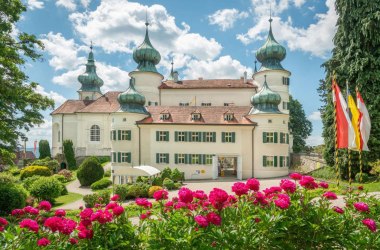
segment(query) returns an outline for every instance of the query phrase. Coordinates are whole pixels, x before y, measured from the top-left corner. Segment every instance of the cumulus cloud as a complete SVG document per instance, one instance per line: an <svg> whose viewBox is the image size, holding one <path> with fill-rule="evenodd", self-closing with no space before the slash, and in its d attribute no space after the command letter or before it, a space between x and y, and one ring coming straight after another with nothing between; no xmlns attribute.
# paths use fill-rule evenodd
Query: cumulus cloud
<svg viewBox="0 0 380 250"><path fill-rule="evenodd" d="M218 25L221 30L225 31L234 27L235 22L239 19L243 19L248 17L248 13L243 11L244 12L240 12L236 9L234 8L232 9L226 9L218 10L214 13L208 16L209 22L210 24L214 25Z"/></svg>
<svg viewBox="0 0 380 250"><path fill-rule="evenodd" d="M72 11L76 10L77 5L76 4L74 0L57 0L56 5L62 7L66 8L67 10Z"/></svg>
<svg viewBox="0 0 380 250"><path fill-rule="evenodd" d="M46 96L53 99L55 103L55 108L59 107L62 103L66 101L66 98L61 95L58 93L54 91L46 91L45 88L40 85L38 85L35 91L40 94L44 96Z"/></svg>
<svg viewBox="0 0 380 250"><path fill-rule="evenodd" d="M44 8L44 3L43 1L35 0L28 0L27 3L27 7L31 10L37 9L41 9Z"/></svg>
<svg viewBox="0 0 380 250"><path fill-rule="evenodd" d="M321 115L320 111L315 111L309 115L308 118L309 120L316 121L321 121Z"/></svg>
<svg viewBox="0 0 380 250"><path fill-rule="evenodd" d="M40 142L38 141L42 140L48 140L51 147L52 133L52 121L50 117L49 116L45 116L44 122L40 125L32 128L26 134L28 139L27 146L28 147L34 147L34 141ZM38 148L38 143L37 146Z"/></svg>

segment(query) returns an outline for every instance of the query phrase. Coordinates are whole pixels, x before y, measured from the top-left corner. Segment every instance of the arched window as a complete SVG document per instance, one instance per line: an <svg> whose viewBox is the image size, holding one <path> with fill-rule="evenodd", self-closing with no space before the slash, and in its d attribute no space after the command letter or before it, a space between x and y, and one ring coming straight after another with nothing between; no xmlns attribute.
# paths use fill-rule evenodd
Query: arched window
<svg viewBox="0 0 380 250"><path fill-rule="evenodd" d="M100 127L97 125L92 125L90 131L90 141L100 141Z"/></svg>

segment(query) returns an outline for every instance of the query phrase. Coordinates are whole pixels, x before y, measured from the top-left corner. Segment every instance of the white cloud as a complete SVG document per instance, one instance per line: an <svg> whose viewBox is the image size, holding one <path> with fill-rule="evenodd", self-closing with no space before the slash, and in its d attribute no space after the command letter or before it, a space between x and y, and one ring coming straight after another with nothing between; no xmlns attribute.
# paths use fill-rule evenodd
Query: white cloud
<svg viewBox="0 0 380 250"><path fill-rule="evenodd" d="M321 115L320 111L314 111L313 113L308 116L308 119L314 121L321 121Z"/></svg>
<svg viewBox="0 0 380 250"><path fill-rule="evenodd" d="M209 23L214 25L218 25L221 30L225 31L234 27L235 22L239 19L243 19L248 17L248 13L246 12L240 12L236 9L234 8L232 9L226 9L218 10L214 13L213 14L208 16L209 20Z"/></svg>
<svg viewBox="0 0 380 250"><path fill-rule="evenodd" d="M306 140L306 144L310 146L316 146L324 144L324 140L322 136L320 135L313 135L309 136Z"/></svg>
<svg viewBox="0 0 380 250"><path fill-rule="evenodd" d="M37 148L38 146L38 142L41 140L48 140L51 147L52 133L52 122L51 118L47 115L42 124L38 126L31 128L30 131L26 132L27 138L28 138L27 147L29 147L33 148L34 146L34 141L37 141Z"/></svg>
<svg viewBox="0 0 380 250"><path fill-rule="evenodd" d="M54 100L55 104L55 108L59 107L65 100L67 99L58 93L54 91L45 91L44 87L43 87L40 85L38 85L35 91L40 94L44 96L46 96Z"/></svg>
<svg viewBox="0 0 380 250"><path fill-rule="evenodd" d="M44 8L44 2L37 0L28 0L27 3L28 8L31 10L37 9L41 9Z"/></svg>
<svg viewBox="0 0 380 250"><path fill-rule="evenodd" d="M305 0L294 0L294 4L296 7L300 7L307 1Z"/></svg>
<svg viewBox="0 0 380 250"><path fill-rule="evenodd" d="M77 5L76 4L74 0L57 0L56 5L62 7L66 8L67 10L72 11L76 10Z"/></svg>

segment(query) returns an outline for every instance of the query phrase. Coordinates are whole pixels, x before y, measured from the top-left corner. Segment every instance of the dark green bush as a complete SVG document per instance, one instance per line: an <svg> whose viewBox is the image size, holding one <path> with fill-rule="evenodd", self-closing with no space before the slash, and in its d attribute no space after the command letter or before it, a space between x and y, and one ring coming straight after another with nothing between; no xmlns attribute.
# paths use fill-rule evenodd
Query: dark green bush
<svg viewBox="0 0 380 250"><path fill-rule="evenodd" d="M36 176L29 177L25 179L22 181L22 185L26 190L30 191L31 186L33 183L41 178L42 177L38 175L34 175Z"/></svg>
<svg viewBox="0 0 380 250"><path fill-rule="evenodd" d="M16 178L12 177L14 176L9 173L0 173L0 185L12 183L15 183L16 182Z"/></svg>
<svg viewBox="0 0 380 250"><path fill-rule="evenodd" d="M52 177L56 179L62 183L65 183L66 181L65 177L61 175L56 174L52 176Z"/></svg>
<svg viewBox="0 0 380 250"><path fill-rule="evenodd" d="M92 184L91 185L91 189L94 190L98 190L106 188L111 185L112 185L112 181L111 180L107 178L102 178L104 179L101 179L97 181Z"/></svg>
<svg viewBox="0 0 380 250"><path fill-rule="evenodd" d="M176 168L172 171L171 175L171 179L176 182L181 181L182 181L182 173Z"/></svg>
<svg viewBox="0 0 380 250"><path fill-rule="evenodd" d="M148 192L150 187L148 184L140 183L136 183L131 185L130 185L128 189L127 198L148 197Z"/></svg>
<svg viewBox="0 0 380 250"><path fill-rule="evenodd" d="M367 173L362 173L362 181L360 181L360 173L357 173L355 176L355 181L359 183L365 183L369 181L369 177Z"/></svg>
<svg viewBox="0 0 380 250"><path fill-rule="evenodd" d="M115 185L114 193L119 195L121 200L125 200L127 198L128 192L130 185L128 184L124 184L120 185Z"/></svg>
<svg viewBox="0 0 380 250"><path fill-rule="evenodd" d="M160 177L155 177L154 179L153 177L152 184L154 186L162 186L163 184L163 179Z"/></svg>
<svg viewBox="0 0 380 250"><path fill-rule="evenodd" d="M51 176L52 174L52 172L48 167L44 166L29 166L20 171L22 172L21 173L20 178L22 180L29 177L36 175L43 176Z"/></svg>
<svg viewBox="0 0 380 250"><path fill-rule="evenodd" d="M82 186L89 186L95 182L103 178L104 173L104 169L103 168L99 162L96 157L90 157L86 159L85 159L81 165L80 166L77 172L77 177Z"/></svg>
<svg viewBox="0 0 380 250"><path fill-rule="evenodd" d="M174 189L180 189L182 186L183 185L179 182L175 183L174 184Z"/></svg>
<svg viewBox="0 0 380 250"><path fill-rule="evenodd" d="M163 182L163 186L169 190L174 189L174 181L168 178L165 178Z"/></svg>
<svg viewBox="0 0 380 250"><path fill-rule="evenodd" d="M104 177L111 177L111 170L110 169L106 171L105 170Z"/></svg>
<svg viewBox="0 0 380 250"><path fill-rule="evenodd" d="M41 159L45 159L43 158L49 157L49 158L51 157L50 146L48 141L46 140L40 140L39 143L39 156L40 154L39 158Z"/></svg>
<svg viewBox="0 0 380 250"><path fill-rule="evenodd" d="M136 180L136 182L143 183L149 183L149 178L144 176L138 176Z"/></svg>
<svg viewBox="0 0 380 250"><path fill-rule="evenodd" d="M161 177L164 181L165 178L171 178L172 170L168 167L164 168L161 172Z"/></svg>
<svg viewBox="0 0 380 250"><path fill-rule="evenodd" d="M42 177L37 180L33 182L30 188L30 194L34 197L38 199L39 201L44 200L45 200L49 201L53 203L55 198L59 197L62 193L64 191L63 188L63 184L53 177Z"/></svg>
<svg viewBox="0 0 380 250"><path fill-rule="evenodd" d="M110 156L98 156L96 157L100 163L101 164L108 162L110 162L111 161Z"/></svg>
<svg viewBox="0 0 380 250"><path fill-rule="evenodd" d="M27 192L22 186L11 183L6 183L8 184L0 184L0 214L3 215L9 214L13 209L26 207L25 206L25 202L27 197Z"/></svg>
<svg viewBox="0 0 380 250"><path fill-rule="evenodd" d="M97 204L105 205L106 203L107 205L110 200L110 194L111 192L107 190L105 190L98 193L97 193L86 195L83 198L86 207L91 208L95 206Z"/></svg>
<svg viewBox="0 0 380 250"><path fill-rule="evenodd" d="M38 159L32 162L30 165L37 166L44 166L48 167L51 171L56 172L57 172L59 168L59 164L57 160L52 159L48 157L42 159Z"/></svg>
<svg viewBox="0 0 380 250"><path fill-rule="evenodd" d="M63 148L65 157L68 165L68 169L73 170L75 170L77 167L76 163L74 150L73 146L73 142L70 140L64 140L63 143Z"/></svg>

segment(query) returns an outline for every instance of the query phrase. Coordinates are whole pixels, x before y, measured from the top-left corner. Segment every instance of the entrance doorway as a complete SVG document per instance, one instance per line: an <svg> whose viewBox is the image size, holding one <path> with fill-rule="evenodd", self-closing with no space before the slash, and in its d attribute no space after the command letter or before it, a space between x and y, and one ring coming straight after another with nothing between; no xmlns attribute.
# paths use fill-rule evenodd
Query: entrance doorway
<svg viewBox="0 0 380 250"><path fill-rule="evenodd" d="M237 176L237 157L218 157L218 177L232 177L236 178Z"/></svg>

